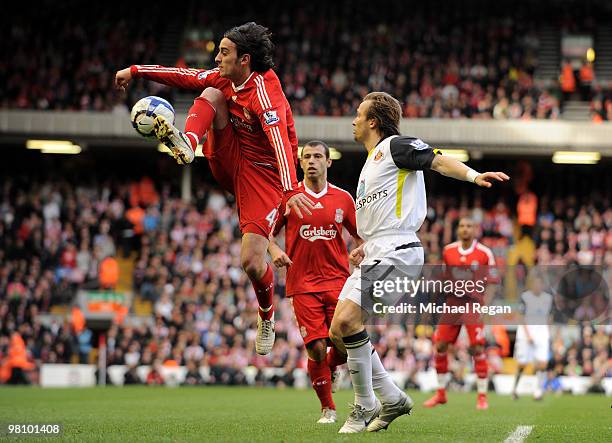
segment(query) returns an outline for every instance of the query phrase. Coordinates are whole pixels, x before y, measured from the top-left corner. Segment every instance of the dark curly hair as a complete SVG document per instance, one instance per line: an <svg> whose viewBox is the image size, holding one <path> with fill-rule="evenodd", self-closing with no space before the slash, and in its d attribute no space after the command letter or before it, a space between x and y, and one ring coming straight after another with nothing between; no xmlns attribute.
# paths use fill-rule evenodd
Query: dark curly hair
<svg viewBox="0 0 612 443"><path fill-rule="evenodd" d="M271 39L271 33L269 29L254 22L249 22L242 25L232 28L225 32L224 37L229 39L236 45L238 57L248 53L251 57L251 69L256 72L262 73L274 67L273 57L274 45Z"/></svg>

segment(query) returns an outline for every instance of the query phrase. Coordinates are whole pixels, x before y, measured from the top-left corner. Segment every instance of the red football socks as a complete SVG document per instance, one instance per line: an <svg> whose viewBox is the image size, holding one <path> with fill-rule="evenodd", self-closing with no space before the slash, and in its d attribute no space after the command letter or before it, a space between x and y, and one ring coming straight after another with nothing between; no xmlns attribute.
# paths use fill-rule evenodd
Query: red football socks
<svg viewBox="0 0 612 443"><path fill-rule="evenodd" d="M327 363L331 371L335 370L336 367L343 364L347 362L347 355L342 353L333 346L332 346L327 354Z"/></svg>
<svg viewBox="0 0 612 443"><path fill-rule="evenodd" d="M327 408L335 410L336 408L332 398L331 381L331 372L326 360L317 362L309 358L307 363L308 371L313 387L320 401L322 409Z"/></svg>
<svg viewBox="0 0 612 443"><path fill-rule="evenodd" d="M259 306L259 314L262 320L270 320L274 312L273 305L274 279L274 275L271 267L268 263L266 272L261 279L257 280L251 279L257 298Z"/></svg>
<svg viewBox="0 0 612 443"><path fill-rule="evenodd" d="M198 144L206 132L211 126L216 113L215 109L207 100L202 97L197 97L188 112L188 116L185 124L185 128L184 132L190 141L192 149L195 151Z"/></svg>
<svg viewBox="0 0 612 443"><path fill-rule="evenodd" d="M446 352L442 353L437 352L435 355L435 367L438 374L444 374L448 372L448 357Z"/></svg>

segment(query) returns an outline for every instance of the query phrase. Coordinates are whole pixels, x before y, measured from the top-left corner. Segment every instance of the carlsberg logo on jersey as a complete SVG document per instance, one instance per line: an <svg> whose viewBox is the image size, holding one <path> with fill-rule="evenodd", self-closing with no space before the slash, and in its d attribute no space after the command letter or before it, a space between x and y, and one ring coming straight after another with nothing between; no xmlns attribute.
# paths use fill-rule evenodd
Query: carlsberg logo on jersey
<svg viewBox="0 0 612 443"><path fill-rule="evenodd" d="M325 229L322 227L311 227L311 225L302 225L300 228L300 236L304 239L313 242L317 240L324 240L328 241L336 238L337 232L335 228Z"/></svg>

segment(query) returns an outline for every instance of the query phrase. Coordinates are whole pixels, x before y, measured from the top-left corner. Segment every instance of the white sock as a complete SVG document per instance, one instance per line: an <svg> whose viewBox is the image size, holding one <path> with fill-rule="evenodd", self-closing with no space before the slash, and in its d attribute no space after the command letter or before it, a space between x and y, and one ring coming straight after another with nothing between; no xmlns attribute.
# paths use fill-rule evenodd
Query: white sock
<svg viewBox="0 0 612 443"><path fill-rule="evenodd" d="M364 328L362 332L343 338L347 353L347 364L355 395L355 403L360 405L369 410L374 408L376 403L376 399L373 388L372 379L371 345L368 335Z"/></svg>
<svg viewBox="0 0 612 443"><path fill-rule="evenodd" d="M446 389L450 380L450 373L446 372L447 373L438 373L437 376L438 385L438 389Z"/></svg>
<svg viewBox="0 0 612 443"><path fill-rule="evenodd" d="M537 395L541 395L546 378L546 372L541 370L537 371L536 372L536 376L537 382L536 393Z"/></svg>
<svg viewBox="0 0 612 443"><path fill-rule="evenodd" d="M488 389L488 378L477 378L477 392L480 394L486 394Z"/></svg>
<svg viewBox="0 0 612 443"><path fill-rule="evenodd" d="M384 404L392 404L396 403L400 400L402 392L399 387L397 387L384 367L377 352L372 348L371 358L372 366L372 375L373 389Z"/></svg>

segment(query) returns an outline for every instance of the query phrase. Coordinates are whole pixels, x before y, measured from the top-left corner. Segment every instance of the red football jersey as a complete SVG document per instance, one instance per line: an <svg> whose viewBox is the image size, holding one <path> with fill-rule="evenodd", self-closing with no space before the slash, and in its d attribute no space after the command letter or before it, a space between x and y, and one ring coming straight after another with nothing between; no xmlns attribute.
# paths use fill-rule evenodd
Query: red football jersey
<svg viewBox="0 0 612 443"><path fill-rule="evenodd" d="M451 243L444 248L443 255L444 264L447 266L472 266L476 265L483 266L495 266L495 259L491 250L476 240L474 240L472 244L468 249L464 249L459 241Z"/></svg>
<svg viewBox="0 0 612 443"><path fill-rule="evenodd" d="M220 77L218 68L206 70L166 67L155 65L133 65L130 70L134 78L143 78L174 87L201 91L208 87L219 89L224 95L227 101L231 122L239 138L241 152L247 159L257 163L270 165L278 171L280 182L284 191L295 191L297 187L296 168L298 142L291 110L276 73L271 69L263 73L253 72L242 85L236 86L229 79Z"/></svg>
<svg viewBox="0 0 612 443"><path fill-rule="evenodd" d="M443 260L450 279L470 279L474 281L482 279L485 279L487 284L497 283L497 275L495 267L495 259L493 253L489 248L475 240L468 249L463 249L460 241L454 242L445 247L443 253ZM473 293L472 297L482 298L485 295L481 293ZM467 275L465 271L470 271Z"/></svg>
<svg viewBox="0 0 612 443"><path fill-rule="evenodd" d="M280 208L280 215L275 226L275 236L285 226L286 252L294 264L287 270L286 294L290 296L301 294L341 289L349 275L349 267L347 247L342 237L343 225L353 237L357 237L354 200L349 193L329 183L318 195L306 187L302 181L298 186L313 202L315 206L311 215L303 214L305 218L301 219L292 211L287 217L283 216L286 201L285 197Z"/></svg>

